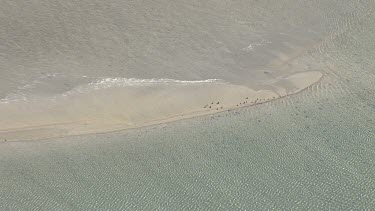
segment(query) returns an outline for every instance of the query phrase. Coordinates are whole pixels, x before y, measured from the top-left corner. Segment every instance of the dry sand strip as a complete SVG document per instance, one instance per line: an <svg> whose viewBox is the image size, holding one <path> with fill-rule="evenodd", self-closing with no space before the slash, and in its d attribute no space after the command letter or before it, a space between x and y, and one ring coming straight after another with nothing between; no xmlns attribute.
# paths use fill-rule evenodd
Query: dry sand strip
<svg viewBox="0 0 375 211"><path fill-rule="evenodd" d="M48 138L107 132L147 126L176 121L226 111L237 108L256 105L300 92L320 80L323 74L317 71L297 73L282 79L273 85L274 90L262 90L256 91L244 86L229 84L207 84L201 85L146 87L134 87L110 88L62 99L55 102L50 102L42 99L38 102L3 105L0 108L0 140L6 141L29 140L36 140Z"/></svg>

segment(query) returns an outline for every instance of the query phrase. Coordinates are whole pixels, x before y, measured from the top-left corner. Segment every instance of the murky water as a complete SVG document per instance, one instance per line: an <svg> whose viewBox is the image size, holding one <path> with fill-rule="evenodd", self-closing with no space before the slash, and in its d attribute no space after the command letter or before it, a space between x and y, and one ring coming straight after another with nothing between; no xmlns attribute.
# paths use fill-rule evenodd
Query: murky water
<svg viewBox="0 0 375 211"><path fill-rule="evenodd" d="M178 2L152 1L124 1L112 0L104 2L97 0L69 1L65 2L36 0L32 2L20 0L5 0L1 2L0 45L1 49L0 66L0 100L18 93L22 99L23 94L48 95L65 92L78 86L104 78L135 78L139 79L166 78L186 81L195 80L218 79L259 89L273 81L297 72L319 70L320 66L309 60L299 63L293 63L294 58L324 40L333 39L364 19L372 17L373 3L369 1L351 1L347 0L317 1L284 0L278 1L254 1L242 0L234 2L211 0L203 2L186 0ZM42 88L28 91L35 85Z"/></svg>
<svg viewBox="0 0 375 211"><path fill-rule="evenodd" d="M304 210L311 209L358 210L375 208L375 53L375 24L374 3L370 1L328 1L318 1L295 4L288 3L273 4L275 8L293 7L296 17L305 17L307 10L299 12L298 7L311 8L311 15L318 8L333 11L331 15L322 17L323 22L317 22L315 26L327 29L327 36L317 37L321 40L291 62L293 67L320 68L325 74L323 80L299 94L258 106L167 124L127 131L32 142L0 142L0 210L118 210L122 209L137 210L178 210L185 209L208 210L283 209ZM274 2L262 1L266 6Z"/></svg>

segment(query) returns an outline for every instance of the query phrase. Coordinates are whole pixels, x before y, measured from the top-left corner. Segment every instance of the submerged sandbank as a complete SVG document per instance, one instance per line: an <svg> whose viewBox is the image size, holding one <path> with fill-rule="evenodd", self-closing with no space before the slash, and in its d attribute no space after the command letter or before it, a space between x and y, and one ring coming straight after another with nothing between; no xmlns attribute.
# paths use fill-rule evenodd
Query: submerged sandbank
<svg viewBox="0 0 375 211"><path fill-rule="evenodd" d="M271 86L270 90L254 90L247 87L223 82L180 84L153 84L146 86L109 87L90 90L60 97L52 100L41 98L37 101L12 103L0 105L0 139L9 141L16 140L32 140L46 138L105 132L139 127L163 123L215 113L246 106L250 106L269 101L300 92L320 80L322 74L317 71L311 71L297 73L281 79Z"/></svg>

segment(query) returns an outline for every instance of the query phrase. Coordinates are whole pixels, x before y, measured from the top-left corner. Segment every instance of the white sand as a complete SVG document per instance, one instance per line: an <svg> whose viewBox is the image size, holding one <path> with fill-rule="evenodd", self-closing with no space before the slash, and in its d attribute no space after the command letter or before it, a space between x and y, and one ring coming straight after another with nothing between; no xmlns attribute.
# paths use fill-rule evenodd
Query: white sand
<svg viewBox="0 0 375 211"><path fill-rule="evenodd" d="M287 77L274 84L274 90L262 90L256 91L243 86L228 84L217 84L181 85L157 86L110 88L58 99L52 103L43 99L36 103L1 105L0 110L0 140L31 140L44 138L104 132L138 127L174 121L219 112L223 112L230 109L262 103L288 95L298 93L318 81L323 76L320 72L312 71L294 74Z"/></svg>

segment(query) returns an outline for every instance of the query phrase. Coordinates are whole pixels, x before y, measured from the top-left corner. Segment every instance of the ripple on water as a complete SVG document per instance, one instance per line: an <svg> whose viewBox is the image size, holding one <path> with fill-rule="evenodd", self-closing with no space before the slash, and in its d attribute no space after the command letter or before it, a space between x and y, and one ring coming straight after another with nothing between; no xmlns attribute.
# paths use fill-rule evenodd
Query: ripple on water
<svg viewBox="0 0 375 211"><path fill-rule="evenodd" d="M346 18L331 19L332 33L322 44L301 56L316 61L323 61L325 76L320 82L301 93L261 105L173 123L113 133L81 136L36 142L0 142L0 209L5 210L153 210L178 210L182 209L205 210L240 210L251 209L310 210L315 209L358 210L375 208L375 137L374 54L368 53L375 48L372 34L375 34L374 22L371 1L350 1L346 6L348 10L355 8L364 13L349 14ZM333 2L321 1L328 6ZM349 44L355 41L354 50Z"/></svg>

